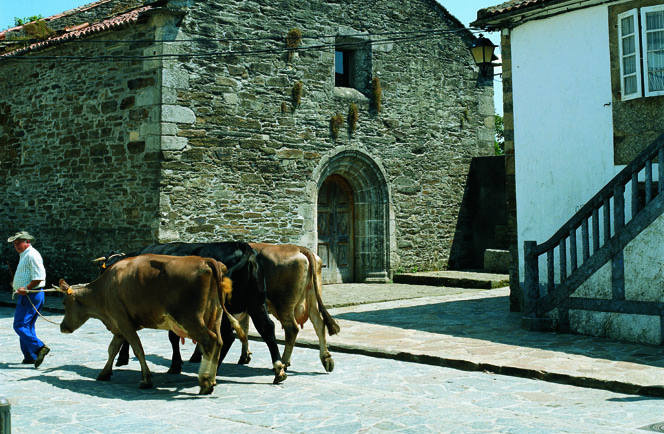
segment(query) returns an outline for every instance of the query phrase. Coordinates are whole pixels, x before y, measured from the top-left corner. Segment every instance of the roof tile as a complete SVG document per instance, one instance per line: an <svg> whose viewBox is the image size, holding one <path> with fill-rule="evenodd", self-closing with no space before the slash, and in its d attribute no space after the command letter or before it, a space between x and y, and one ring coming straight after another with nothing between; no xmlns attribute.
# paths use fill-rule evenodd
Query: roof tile
<svg viewBox="0 0 664 434"><path fill-rule="evenodd" d="M115 16L93 24L85 23L80 25L65 29L65 33L42 41L36 42L28 46L23 47L2 55L7 56L16 55L38 50L74 39L85 37L105 31L120 28L136 22L141 14L154 8L151 6L145 6L125 13ZM97 3L103 3L104 1Z"/></svg>

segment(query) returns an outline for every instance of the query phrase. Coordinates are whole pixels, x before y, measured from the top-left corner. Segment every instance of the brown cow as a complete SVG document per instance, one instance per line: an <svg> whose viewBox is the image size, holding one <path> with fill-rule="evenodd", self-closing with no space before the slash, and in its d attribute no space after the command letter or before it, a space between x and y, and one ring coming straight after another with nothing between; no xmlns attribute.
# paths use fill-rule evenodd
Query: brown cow
<svg viewBox="0 0 664 434"><path fill-rule="evenodd" d="M107 381L111 378L113 361L125 339L129 342L140 363L142 376L140 388L152 388L151 374L146 363L143 349L137 331L143 328L171 330L181 337L189 337L202 345L203 361L199 369L200 394L210 394L216 384L216 372L222 344L220 328L223 310L242 341L246 340L246 336L237 321L227 311L224 304L226 297L231 297L231 280L223 276L227 270L224 264L209 258L195 256L179 257L147 254L126 259L118 263L89 284L69 286L61 278L60 289L68 294L64 300L65 314L59 329L64 333L72 333L90 318L98 318L114 336L108 348L109 359L96 380Z"/></svg>
<svg viewBox="0 0 664 434"><path fill-rule="evenodd" d="M290 366L290 360L298 332L298 325L303 326L307 319L311 320L319 341L320 359L325 370L330 373L334 368L334 362L327 348L325 332L326 326L330 336L340 332L340 327L324 306L322 299L321 259L307 248L290 244L279 245L263 243L249 243L258 252L257 261L266 281L267 299L268 309L281 323L285 333L285 345L281 360L286 366ZM244 341L242 350L241 363L250 361L248 341ZM244 317L240 322L246 332L248 325L248 320Z"/></svg>

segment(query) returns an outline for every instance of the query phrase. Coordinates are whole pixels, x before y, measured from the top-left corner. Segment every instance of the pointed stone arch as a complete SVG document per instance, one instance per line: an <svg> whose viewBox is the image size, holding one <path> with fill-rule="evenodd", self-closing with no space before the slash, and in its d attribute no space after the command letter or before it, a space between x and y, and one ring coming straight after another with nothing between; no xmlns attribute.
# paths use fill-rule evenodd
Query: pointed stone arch
<svg viewBox="0 0 664 434"><path fill-rule="evenodd" d="M354 280L358 282L387 282L390 278L391 254L394 250L394 220L391 210L391 202L385 172L381 165L367 154L353 147L340 147L330 154L323 157L312 175L315 186L314 204L317 209L318 193L325 180L334 175L340 176L347 181L353 191L353 236ZM318 228L317 211L313 213L316 220L314 228ZM317 235L316 238L316 250L318 250Z"/></svg>

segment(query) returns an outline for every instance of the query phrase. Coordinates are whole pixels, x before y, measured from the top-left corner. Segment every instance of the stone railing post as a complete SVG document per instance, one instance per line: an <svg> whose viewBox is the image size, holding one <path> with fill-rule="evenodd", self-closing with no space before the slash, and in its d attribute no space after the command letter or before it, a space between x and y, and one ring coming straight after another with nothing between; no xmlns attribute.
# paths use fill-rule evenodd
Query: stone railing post
<svg viewBox="0 0 664 434"><path fill-rule="evenodd" d="M534 253L534 249L537 244L535 241L525 241L524 244L524 301L524 319L529 318L535 319L536 315L536 301L539 297L539 275L538 258ZM527 324L523 324L525 328L530 328Z"/></svg>
<svg viewBox="0 0 664 434"><path fill-rule="evenodd" d="M0 397L0 434L11 434L11 406L7 399Z"/></svg>

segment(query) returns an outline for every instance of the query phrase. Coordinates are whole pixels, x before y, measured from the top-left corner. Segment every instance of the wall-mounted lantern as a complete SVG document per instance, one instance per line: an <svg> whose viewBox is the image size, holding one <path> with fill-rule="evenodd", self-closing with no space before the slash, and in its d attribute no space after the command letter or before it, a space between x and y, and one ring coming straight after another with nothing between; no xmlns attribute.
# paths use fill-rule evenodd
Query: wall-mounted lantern
<svg viewBox="0 0 664 434"><path fill-rule="evenodd" d="M497 46L492 43L489 39L480 34L470 48L471 53L475 62L480 69L480 74L484 77L493 77L493 67L496 66L492 62L498 59L494 54L494 51Z"/></svg>

